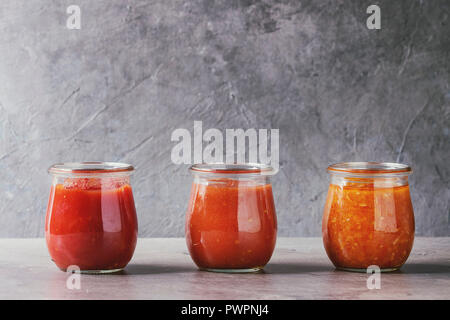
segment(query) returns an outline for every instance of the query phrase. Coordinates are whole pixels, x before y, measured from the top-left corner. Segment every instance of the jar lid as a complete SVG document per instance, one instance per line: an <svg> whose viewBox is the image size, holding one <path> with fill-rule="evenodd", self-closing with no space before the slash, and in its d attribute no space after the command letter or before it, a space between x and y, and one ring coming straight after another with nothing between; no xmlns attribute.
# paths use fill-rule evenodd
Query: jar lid
<svg viewBox="0 0 450 320"><path fill-rule="evenodd" d="M405 164L384 162L344 162L340 163L333 164L328 167L328 171L331 173L351 174L364 175L382 176L403 175L408 175L412 173L411 167Z"/></svg>
<svg viewBox="0 0 450 320"><path fill-rule="evenodd" d="M111 173L115 173L130 172L134 171L134 167L130 164L113 162L102 162L92 161L90 162L78 162L58 163L51 166L47 171L51 174L88 174Z"/></svg>
<svg viewBox="0 0 450 320"><path fill-rule="evenodd" d="M234 175L271 175L275 174L275 170L270 166L265 164L255 163L232 164L218 163L204 163L200 164L195 164L190 167L191 172L200 173L218 174L222 174L227 175L227 174Z"/></svg>

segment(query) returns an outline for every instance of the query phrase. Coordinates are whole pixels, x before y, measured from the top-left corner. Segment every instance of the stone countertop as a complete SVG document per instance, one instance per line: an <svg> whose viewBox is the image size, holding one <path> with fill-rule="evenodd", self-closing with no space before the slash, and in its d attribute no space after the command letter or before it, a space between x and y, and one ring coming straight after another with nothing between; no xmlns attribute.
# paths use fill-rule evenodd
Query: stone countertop
<svg viewBox="0 0 450 320"><path fill-rule="evenodd" d="M273 257L262 273L252 274L223 274L199 271L191 260L183 238L140 238L133 259L122 273L109 275L81 275L81 288L71 290L66 287L67 273L61 272L51 261L46 248L45 239L38 239L0 239L0 299L450 299L450 238L416 238L413 250L407 262L399 272L381 274L381 289L368 290L366 283L369 275L362 273L353 273L335 270L326 255L320 238L279 238Z"/></svg>

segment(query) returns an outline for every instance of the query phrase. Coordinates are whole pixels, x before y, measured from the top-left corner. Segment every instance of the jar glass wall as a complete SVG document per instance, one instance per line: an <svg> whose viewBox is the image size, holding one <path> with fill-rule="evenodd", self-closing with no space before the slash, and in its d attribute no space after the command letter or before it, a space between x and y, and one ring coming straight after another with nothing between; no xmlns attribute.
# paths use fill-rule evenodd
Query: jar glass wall
<svg viewBox="0 0 450 320"><path fill-rule="evenodd" d="M390 271L398 269L405 263L413 246L414 234L414 216L407 176L412 173L411 168L406 165L394 163L359 162L332 164L328 169L331 179L323 215L322 228L324 246L330 259L337 268L352 271L365 271L370 266L377 266L383 271Z"/></svg>
<svg viewBox="0 0 450 320"><path fill-rule="evenodd" d="M52 259L59 268L65 271L70 265L78 268L84 273L103 273L119 271L124 268L131 259L137 242L137 219L132 190L130 183L130 175L134 169L131 165L119 163L89 162L65 163L53 165L49 171L53 178L47 210L45 228L47 246Z"/></svg>
<svg viewBox="0 0 450 320"><path fill-rule="evenodd" d="M233 165L217 164L201 164L190 167L194 177L189 205L186 218L186 241L192 259L201 270L223 272L254 272L263 268L270 259L275 247L277 228L276 214L270 179L274 172L271 167L258 164Z"/></svg>

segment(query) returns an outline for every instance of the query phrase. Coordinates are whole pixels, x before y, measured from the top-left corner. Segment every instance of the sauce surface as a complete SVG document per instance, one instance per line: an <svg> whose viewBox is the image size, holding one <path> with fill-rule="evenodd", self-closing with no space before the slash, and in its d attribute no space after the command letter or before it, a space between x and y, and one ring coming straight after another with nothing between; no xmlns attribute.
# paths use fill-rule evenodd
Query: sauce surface
<svg viewBox="0 0 450 320"><path fill-rule="evenodd" d="M186 220L186 240L192 259L200 268L223 269L244 269L262 267L267 264L273 252L276 240L277 226L274 202L271 185L246 185L240 181L226 180L211 183L207 185L194 183L192 187L191 198Z"/></svg>
<svg viewBox="0 0 450 320"><path fill-rule="evenodd" d="M113 178L105 179L78 179L68 179L62 184L52 185L46 219L46 241L52 259L60 269L65 270L71 265L76 265L82 270L107 270L124 268L131 259L137 242L137 218L131 186Z"/></svg>
<svg viewBox="0 0 450 320"><path fill-rule="evenodd" d="M323 216L322 229L324 245L330 259L336 267L364 269L371 265L378 265L381 269L397 268L404 264L412 248L414 237L414 217L408 185L395 187L376 187L372 184L364 184L354 183L347 186L330 185Z"/></svg>

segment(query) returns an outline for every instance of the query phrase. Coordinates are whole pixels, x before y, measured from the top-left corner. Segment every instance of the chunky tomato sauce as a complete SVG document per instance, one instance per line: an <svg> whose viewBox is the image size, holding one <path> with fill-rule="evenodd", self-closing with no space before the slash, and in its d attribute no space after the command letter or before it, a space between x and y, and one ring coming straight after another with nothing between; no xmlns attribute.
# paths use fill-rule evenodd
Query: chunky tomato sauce
<svg viewBox="0 0 450 320"><path fill-rule="evenodd" d="M358 269L364 269L371 265L376 265L383 269L395 269L404 264L412 248L414 237L414 218L408 185L395 187L376 187L372 184L355 183L346 186L330 185L322 223L323 238L326 251L330 259L336 267Z"/></svg>
<svg viewBox="0 0 450 320"><path fill-rule="evenodd" d="M46 238L48 249L53 260L60 269L65 270L71 265L76 265L82 270L105 270L120 269L126 266L132 257L137 242L137 219L131 186L121 180L112 178L102 179L78 179L68 179L63 183L52 187L47 211L46 224Z"/></svg>
<svg viewBox="0 0 450 320"><path fill-rule="evenodd" d="M186 231L186 240L192 259L200 268L211 269L238 269L261 268L269 261L275 247L277 228L276 217L272 189L270 184L256 186L246 185L242 182L228 179L204 184L193 183L190 203L187 216Z"/></svg>

